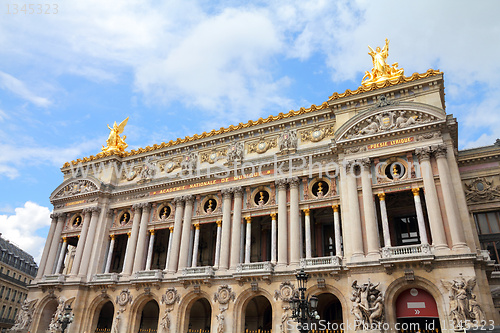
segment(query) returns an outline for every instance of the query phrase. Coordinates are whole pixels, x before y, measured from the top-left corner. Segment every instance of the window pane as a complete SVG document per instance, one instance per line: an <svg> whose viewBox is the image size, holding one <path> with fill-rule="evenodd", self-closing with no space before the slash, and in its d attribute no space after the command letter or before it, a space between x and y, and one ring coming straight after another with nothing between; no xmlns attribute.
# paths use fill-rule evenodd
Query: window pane
<svg viewBox="0 0 500 333"><path fill-rule="evenodd" d="M498 225L497 214L494 212L491 212L487 213L488 220L491 228L491 232L494 233L499 233L500 231L500 229Z"/></svg>
<svg viewBox="0 0 500 333"><path fill-rule="evenodd" d="M489 234L490 232L489 230L487 221L486 216L484 213L478 213L477 215L476 213L477 222L479 226L480 232L482 234Z"/></svg>

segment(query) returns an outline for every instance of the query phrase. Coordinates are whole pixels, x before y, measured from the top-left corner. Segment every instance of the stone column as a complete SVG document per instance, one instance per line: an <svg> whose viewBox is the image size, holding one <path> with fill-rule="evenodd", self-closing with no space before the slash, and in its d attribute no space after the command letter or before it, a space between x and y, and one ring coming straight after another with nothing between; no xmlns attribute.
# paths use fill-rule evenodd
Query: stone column
<svg viewBox="0 0 500 333"><path fill-rule="evenodd" d="M66 215L65 213L56 213L51 215L53 215L53 219L57 219L55 230L52 239L50 243L50 247L48 252L47 259L44 269L43 275L48 275L52 274L55 263L58 248L61 237L62 231L64 226Z"/></svg>
<svg viewBox="0 0 500 333"><path fill-rule="evenodd" d="M311 233L310 214L310 210L308 209L304 209L305 219L305 240L306 254L306 258L308 258L308 259L312 257L311 248Z"/></svg>
<svg viewBox="0 0 500 333"><path fill-rule="evenodd" d="M191 267L192 258L193 256L194 230L193 224L190 229L189 241L188 252L189 250L187 261L188 264L187 267Z"/></svg>
<svg viewBox="0 0 500 333"><path fill-rule="evenodd" d="M194 197L190 195L184 197L185 201L184 220L182 226L182 240L180 245L179 262L178 269L179 271L187 267L188 267L188 262L190 239L191 225L192 213ZM176 228L174 227L174 233Z"/></svg>
<svg viewBox="0 0 500 333"><path fill-rule="evenodd" d="M334 226L335 242L335 246L336 250L335 255L339 257L342 257L341 236L340 224L339 207L338 205L333 205L332 208L333 208L334 218Z"/></svg>
<svg viewBox="0 0 500 333"><path fill-rule="evenodd" d="M128 259L127 259L129 255L130 255L129 250L128 244L130 243L131 232L129 230L127 233L127 244L124 257L124 261L122 269L122 272L124 272L125 266L126 262L127 264Z"/></svg>
<svg viewBox="0 0 500 333"><path fill-rule="evenodd" d="M174 228L172 225L170 228L169 226L169 233L168 248L167 253L165 266L165 270L168 270L170 260L172 245L173 234Z"/></svg>
<svg viewBox="0 0 500 333"><path fill-rule="evenodd" d="M133 267L133 272L141 271L145 269L144 260L146 257L146 251L148 231L149 216L151 205L148 203L142 203L142 212L139 230L138 235L137 247L136 249Z"/></svg>
<svg viewBox="0 0 500 333"><path fill-rule="evenodd" d="M226 188L222 189L223 203L222 233L221 240L221 248L224 249L221 253L219 265L220 269L229 269L229 257L230 253L229 248L230 244L231 232L231 221L232 189Z"/></svg>
<svg viewBox="0 0 500 333"><path fill-rule="evenodd" d="M214 267L217 268L219 267L220 258L221 242L221 230L222 222L223 221L220 220L216 221L217 228L216 239L216 249L214 263Z"/></svg>
<svg viewBox="0 0 500 333"><path fill-rule="evenodd" d="M241 215L243 202L243 191L241 187L237 187L233 189L234 197L234 208L232 224L231 250L231 269L236 269L236 267L240 262L241 239L241 225L242 219ZM219 233L219 227L218 230Z"/></svg>
<svg viewBox="0 0 500 333"><path fill-rule="evenodd" d="M194 241L193 248L192 263L191 267L197 267L198 252L199 242L200 227L199 223L195 223L197 224L194 224L195 230Z"/></svg>
<svg viewBox="0 0 500 333"><path fill-rule="evenodd" d="M170 253L168 261L168 273L176 273L178 266L178 260L179 256L181 239L182 233L182 221L184 210L184 197L178 197L173 200L176 206L175 213L175 219L172 240L172 244L170 248Z"/></svg>
<svg viewBox="0 0 500 333"><path fill-rule="evenodd" d="M51 224L42 255L39 268L38 269L36 279L37 279L41 278L44 274L45 273L45 269L51 246L57 225L57 219L59 215L58 213L52 213L50 216L51 220Z"/></svg>
<svg viewBox="0 0 500 333"><path fill-rule="evenodd" d="M376 218L372 187L371 162L369 158L361 160L362 166L361 176L362 186L363 204L364 212L368 255L378 257L380 256L380 245L379 232Z"/></svg>
<svg viewBox="0 0 500 333"><path fill-rule="evenodd" d="M278 265L288 265L288 235L287 214L288 216L287 207L287 183L286 179L277 179L276 182L276 186L278 189L278 227L279 231L278 238Z"/></svg>
<svg viewBox="0 0 500 333"><path fill-rule="evenodd" d="M347 187L349 208L350 218L351 218L350 225L350 231L351 239L344 242L351 241L352 256L353 258L360 257L364 256L363 246L361 218L360 214L359 205L357 185L356 178L354 174L354 161L350 161L347 165L346 175L347 183Z"/></svg>
<svg viewBox="0 0 500 333"><path fill-rule="evenodd" d="M92 251L95 245L95 237L98 225L98 221L101 208L99 207L91 207L91 218L86 239L85 241L85 245L78 273L79 275L83 276L87 274L90 264L91 254L92 256Z"/></svg>
<svg viewBox="0 0 500 333"><path fill-rule="evenodd" d="M61 250L59 256L56 269L55 274L60 274L61 268L64 261L65 255L66 257L67 243L67 237L62 237L62 241L63 241Z"/></svg>
<svg viewBox="0 0 500 333"><path fill-rule="evenodd" d="M123 273L126 275L131 275L134 265L135 254L137 246L137 240L138 238L140 225L142 208L142 204L136 204L132 206L133 212L134 210L134 215L131 233L128 239L126 251L126 254Z"/></svg>
<svg viewBox="0 0 500 333"><path fill-rule="evenodd" d="M456 197L450 174L450 169L447 160L447 148L445 144L443 144L433 147L437 163L439 176L442 190L446 213L448 220L452 243L453 245L453 249L463 249L467 248L465 241L465 236L461 219L460 219L458 206L456 201Z"/></svg>
<svg viewBox="0 0 500 333"><path fill-rule="evenodd" d="M412 192L414 196L415 207L417 216L417 220L419 231L420 236L421 244L428 244L427 232L426 231L424 216L420 197L420 189L418 188L414 188L413 187Z"/></svg>
<svg viewBox="0 0 500 333"><path fill-rule="evenodd" d="M240 241L241 247L240 245L239 259L239 263L243 263L244 261L245 251L244 251L245 249L243 245L245 244L245 234L246 224L243 219L242 222L240 224L240 231L241 229L240 236Z"/></svg>
<svg viewBox="0 0 500 333"><path fill-rule="evenodd" d="M116 235L112 234L110 236L110 242L109 249L107 257L105 269L105 273L109 273L113 255L115 242L115 236Z"/></svg>
<svg viewBox="0 0 500 333"><path fill-rule="evenodd" d="M387 210L385 200L385 193L378 193L377 195L379 199L382 223L383 232L384 244L385 247L391 247L391 243L390 232L388 221Z"/></svg>
<svg viewBox="0 0 500 333"><path fill-rule="evenodd" d="M76 251L71 271L71 275L78 275L83 254L85 246L86 239L88 232L91 216L91 212L90 208L85 208L82 212L84 215L84 219L79 239L77 244Z"/></svg>
<svg viewBox="0 0 500 333"><path fill-rule="evenodd" d="M276 264L277 241L276 214L276 213L272 213L270 214L271 218L271 263Z"/></svg>
<svg viewBox="0 0 500 333"><path fill-rule="evenodd" d="M298 265L300 261L300 254L302 250L300 246L301 241L300 240L300 219L299 196L299 185L300 181L297 177L293 177L288 180L290 185L290 258L290 264L294 264Z"/></svg>
<svg viewBox="0 0 500 333"><path fill-rule="evenodd" d="M434 177L430 161L430 148L426 147L416 149L416 154L420 161L420 170L423 181L425 191L427 208L431 233L433 241L433 245L436 250L448 249L446 240L443 222L436 188L435 186Z"/></svg>
<svg viewBox="0 0 500 333"><path fill-rule="evenodd" d="M151 265L152 261L154 244L155 238L155 231L156 230L152 229L150 230L149 231L150 235L149 239L149 243L147 256L146 265L146 270L151 270Z"/></svg>
<svg viewBox="0 0 500 333"><path fill-rule="evenodd" d="M245 217L246 223L246 233L245 252L245 263L250 263L251 255L251 218L252 217L249 216Z"/></svg>

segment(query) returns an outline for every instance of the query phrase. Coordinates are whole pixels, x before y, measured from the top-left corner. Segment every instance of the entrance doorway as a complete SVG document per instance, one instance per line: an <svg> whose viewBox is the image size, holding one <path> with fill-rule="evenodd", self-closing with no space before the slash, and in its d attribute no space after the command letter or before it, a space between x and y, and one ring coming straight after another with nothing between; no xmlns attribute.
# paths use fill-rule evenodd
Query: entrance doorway
<svg viewBox="0 0 500 333"><path fill-rule="evenodd" d="M107 301L102 307L100 311L96 329L95 332L111 332L112 325L113 321L114 311L114 307L111 301Z"/></svg>
<svg viewBox="0 0 500 333"><path fill-rule="evenodd" d="M271 332L272 328L272 308L271 304L267 298L263 296L256 296L249 301L246 307L245 314L245 333L248 329L248 332L260 332L264 333Z"/></svg>
<svg viewBox="0 0 500 333"><path fill-rule="evenodd" d="M191 308L188 323L189 321L188 328L188 332L210 332L212 311L211 310L211 306L207 299L201 298L194 303Z"/></svg>
<svg viewBox="0 0 500 333"><path fill-rule="evenodd" d="M139 332L157 332L159 316L159 308L158 303L154 300L150 300L152 301L147 302L142 311L140 322Z"/></svg>
<svg viewBox="0 0 500 333"><path fill-rule="evenodd" d="M409 333L421 331L432 331L437 333L441 333L441 330L436 302L431 294L424 290L419 288L412 288L404 291L399 295L396 301L396 314L398 326L398 332L407 332Z"/></svg>

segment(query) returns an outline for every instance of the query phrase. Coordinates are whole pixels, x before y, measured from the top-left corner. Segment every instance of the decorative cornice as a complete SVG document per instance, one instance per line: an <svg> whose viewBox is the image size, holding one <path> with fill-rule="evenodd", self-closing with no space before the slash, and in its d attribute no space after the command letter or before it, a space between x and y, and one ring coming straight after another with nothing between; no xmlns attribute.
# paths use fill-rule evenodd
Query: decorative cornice
<svg viewBox="0 0 500 333"><path fill-rule="evenodd" d="M331 101L350 96L372 91L383 88L392 86L403 83L410 82L420 79L442 74L439 70L428 69L427 72L421 74L415 73L409 77L402 76L397 79L391 80L387 80L383 82L373 84L367 87L360 86L360 87L352 92L349 88L344 93L338 94L340 93L335 93L329 97L328 101Z"/></svg>

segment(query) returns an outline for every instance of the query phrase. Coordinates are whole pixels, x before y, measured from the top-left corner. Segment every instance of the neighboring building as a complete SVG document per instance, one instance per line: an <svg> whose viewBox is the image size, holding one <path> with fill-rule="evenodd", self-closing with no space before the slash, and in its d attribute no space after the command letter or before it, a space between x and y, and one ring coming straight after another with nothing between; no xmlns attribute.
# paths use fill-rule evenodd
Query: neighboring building
<svg viewBox="0 0 500 333"><path fill-rule="evenodd" d="M500 283L495 266L499 263L500 229L500 147L496 145L457 152L457 120L445 112L443 73L432 70L333 95L321 105L172 141L129 152L119 151L125 145L119 136L127 121L113 128L106 152L62 166L64 180L50 196L55 210L37 278L30 287L29 300L33 300L31 333L42 333L55 325L54 313L71 304L75 317L70 332L135 332L149 330L163 332L257 332L289 332L285 324L290 318L289 301L297 289L295 275L301 267L310 274L307 293L319 295L318 315L332 324L344 323L346 332L354 330L353 323L384 323L392 328L409 322L422 323L421 330L452 331L466 321L484 320L487 327L499 320L500 303L496 297ZM331 171L333 161L341 166L336 174ZM235 166L244 173L225 172ZM189 170L201 170L201 175L189 175ZM187 177L171 176L182 170Z"/></svg>
<svg viewBox="0 0 500 333"><path fill-rule="evenodd" d="M32 256L22 250L17 246L5 239L0 235L0 332L4 332L8 329L13 326L16 316L20 311L22 305L28 294L28 289L27 285L36 277L37 271L37 266Z"/></svg>

